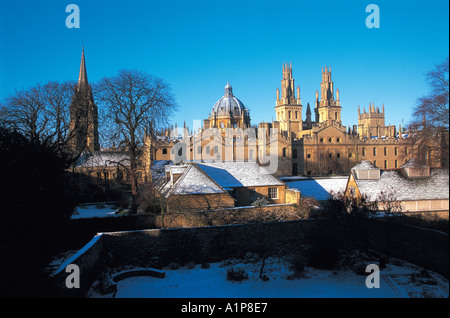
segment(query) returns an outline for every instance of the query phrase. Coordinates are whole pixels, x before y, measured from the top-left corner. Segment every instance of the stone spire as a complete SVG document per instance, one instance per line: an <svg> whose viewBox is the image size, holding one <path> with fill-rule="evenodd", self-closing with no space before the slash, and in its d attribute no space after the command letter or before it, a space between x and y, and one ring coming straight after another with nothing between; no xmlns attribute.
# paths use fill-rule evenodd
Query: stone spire
<svg viewBox="0 0 450 318"><path fill-rule="evenodd" d="M86 87L88 84L87 74L86 67L84 49L84 45L82 48L82 53L80 67L78 83L78 86L79 90L81 86Z"/></svg>

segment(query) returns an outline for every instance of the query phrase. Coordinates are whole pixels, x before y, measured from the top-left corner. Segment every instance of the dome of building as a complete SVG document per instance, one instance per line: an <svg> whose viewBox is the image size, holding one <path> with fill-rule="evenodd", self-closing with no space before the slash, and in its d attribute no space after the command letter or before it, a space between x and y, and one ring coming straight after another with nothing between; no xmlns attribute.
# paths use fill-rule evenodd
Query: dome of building
<svg viewBox="0 0 450 318"><path fill-rule="evenodd" d="M233 95L231 86L228 82L225 88L225 93L223 97L217 101L213 107L212 111L212 115L221 116L244 116L246 108L242 102L237 98Z"/></svg>

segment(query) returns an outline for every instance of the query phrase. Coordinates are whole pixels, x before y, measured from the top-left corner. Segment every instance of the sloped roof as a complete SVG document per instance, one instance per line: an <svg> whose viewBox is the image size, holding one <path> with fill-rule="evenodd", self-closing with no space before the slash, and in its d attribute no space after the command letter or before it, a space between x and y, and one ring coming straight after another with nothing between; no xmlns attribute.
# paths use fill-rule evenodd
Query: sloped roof
<svg viewBox="0 0 450 318"><path fill-rule="evenodd" d="M171 195L196 194L207 194L222 193L226 193L226 191L216 183L212 180L202 171L194 164L190 164L184 167L185 169L183 173L173 185L169 181L163 188L162 192L164 192L167 197Z"/></svg>
<svg viewBox="0 0 450 318"><path fill-rule="evenodd" d="M419 179L412 179L402 176L400 170L381 170L381 175L380 179L364 180L355 180L359 190L362 195L367 195L369 201L375 201L382 191L393 191L397 200L407 201L412 200L443 199L449 199L449 169L432 169L430 177Z"/></svg>
<svg viewBox="0 0 450 318"><path fill-rule="evenodd" d="M263 167L254 162L219 162L215 163L201 163L195 164L201 169L211 178L223 188L250 187L255 186L271 186L286 185L281 181L273 176Z"/></svg>
<svg viewBox="0 0 450 318"><path fill-rule="evenodd" d="M286 181L286 183L290 189L296 189L300 191L302 197L310 197L314 198L319 201L324 201L332 198L332 193L344 192L347 184L348 177L331 177L329 178L307 178L299 180Z"/></svg>

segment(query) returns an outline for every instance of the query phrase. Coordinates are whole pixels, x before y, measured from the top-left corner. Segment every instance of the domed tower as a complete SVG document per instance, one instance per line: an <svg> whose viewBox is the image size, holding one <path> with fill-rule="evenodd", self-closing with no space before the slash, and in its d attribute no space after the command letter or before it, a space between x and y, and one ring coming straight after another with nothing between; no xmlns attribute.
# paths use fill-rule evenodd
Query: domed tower
<svg viewBox="0 0 450 318"><path fill-rule="evenodd" d="M204 128L217 128L221 129L230 128L242 128L244 129L250 127L250 119L249 110L245 108L244 104L237 98L233 94L232 87L228 82L225 88L225 92L224 96L217 101L212 108L212 112L207 120L204 120Z"/></svg>

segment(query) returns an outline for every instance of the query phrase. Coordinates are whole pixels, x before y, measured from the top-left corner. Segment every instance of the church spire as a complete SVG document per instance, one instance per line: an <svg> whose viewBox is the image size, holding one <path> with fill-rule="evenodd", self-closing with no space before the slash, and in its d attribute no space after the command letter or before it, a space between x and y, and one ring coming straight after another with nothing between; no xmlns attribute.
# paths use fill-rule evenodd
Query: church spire
<svg viewBox="0 0 450 318"><path fill-rule="evenodd" d="M81 59L79 77L78 81L78 85L79 89L81 85L85 86L88 85L87 73L86 68L85 58L84 51L84 46L82 46L82 54Z"/></svg>

